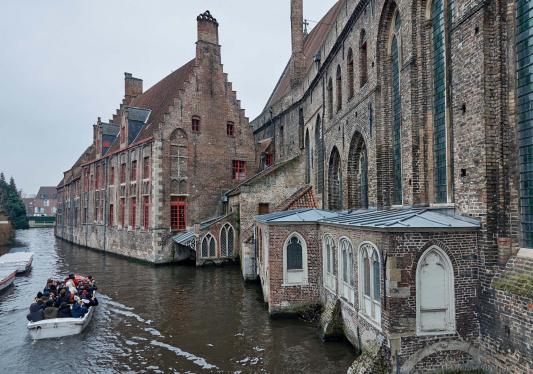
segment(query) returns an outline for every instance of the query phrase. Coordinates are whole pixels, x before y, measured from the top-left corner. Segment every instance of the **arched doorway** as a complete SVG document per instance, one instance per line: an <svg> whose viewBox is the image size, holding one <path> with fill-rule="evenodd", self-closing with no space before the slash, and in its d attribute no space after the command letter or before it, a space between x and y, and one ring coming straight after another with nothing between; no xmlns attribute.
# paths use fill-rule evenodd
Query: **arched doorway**
<svg viewBox="0 0 533 374"><path fill-rule="evenodd" d="M341 164L340 155L337 148L335 146L331 153L329 162L328 175L328 206L330 210L342 210L342 179Z"/></svg>
<svg viewBox="0 0 533 374"><path fill-rule="evenodd" d="M368 162L366 145L363 137L361 133L355 132L352 138L350 145L348 163L348 209L359 209L368 207Z"/></svg>

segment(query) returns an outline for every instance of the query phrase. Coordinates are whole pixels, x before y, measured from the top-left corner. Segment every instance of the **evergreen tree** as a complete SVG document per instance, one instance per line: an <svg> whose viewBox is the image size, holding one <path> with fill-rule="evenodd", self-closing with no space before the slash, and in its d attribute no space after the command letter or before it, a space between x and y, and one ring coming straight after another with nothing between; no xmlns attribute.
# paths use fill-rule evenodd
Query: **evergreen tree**
<svg viewBox="0 0 533 374"><path fill-rule="evenodd" d="M17 190L15 182L13 177L10 178L9 184L7 184L3 173L0 173L0 209L2 209L6 212L10 219L12 224L15 229L23 229L28 228L28 219L27 221L25 206Z"/></svg>

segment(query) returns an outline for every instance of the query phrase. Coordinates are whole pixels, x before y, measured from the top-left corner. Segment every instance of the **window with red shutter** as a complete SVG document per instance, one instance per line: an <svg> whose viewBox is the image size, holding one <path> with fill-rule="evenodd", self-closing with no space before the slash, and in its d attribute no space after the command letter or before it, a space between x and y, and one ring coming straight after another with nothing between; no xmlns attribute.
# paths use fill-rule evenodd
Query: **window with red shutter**
<svg viewBox="0 0 533 374"><path fill-rule="evenodd" d="M233 160L232 163L232 178L235 180L239 180L237 181L244 180L246 177L246 166L245 161L239 160Z"/></svg>
<svg viewBox="0 0 533 374"><path fill-rule="evenodd" d="M174 231L180 231L186 229L186 209L187 205L185 197L180 197L172 196L171 199L171 229Z"/></svg>
<svg viewBox="0 0 533 374"><path fill-rule="evenodd" d="M268 152L265 156L265 162L267 167L269 167L273 165L273 154L269 153Z"/></svg>

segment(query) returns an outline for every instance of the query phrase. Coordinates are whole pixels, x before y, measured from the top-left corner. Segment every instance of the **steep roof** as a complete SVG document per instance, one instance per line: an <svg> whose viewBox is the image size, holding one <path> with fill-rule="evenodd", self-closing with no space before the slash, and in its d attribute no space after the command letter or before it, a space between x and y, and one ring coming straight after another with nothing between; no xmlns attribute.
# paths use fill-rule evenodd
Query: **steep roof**
<svg viewBox="0 0 533 374"><path fill-rule="evenodd" d="M308 71L312 64L315 56L319 51L326 39L328 33L339 13L342 7L341 5L344 0L339 0L326 14L311 31L305 39L304 44L305 71ZM270 107L290 92L290 70L291 60L289 60L279 80L266 105L265 109Z"/></svg>
<svg viewBox="0 0 533 374"><path fill-rule="evenodd" d="M132 107L151 109L150 117L147 124L140 132L135 142L139 142L145 140L151 136L159 123L163 121L165 113L168 113L169 107L173 105L174 98L178 97L178 91L183 88L185 83L188 79L193 70L195 63L195 59L193 59L157 83L145 92L134 99L130 105Z"/></svg>
<svg viewBox="0 0 533 374"><path fill-rule="evenodd" d="M50 199L56 199L57 197L57 190L55 186L41 186L37 194L37 198Z"/></svg>
<svg viewBox="0 0 533 374"><path fill-rule="evenodd" d="M312 186L308 185L302 187L276 207L276 211L282 211L300 208L317 208L316 200L314 195Z"/></svg>

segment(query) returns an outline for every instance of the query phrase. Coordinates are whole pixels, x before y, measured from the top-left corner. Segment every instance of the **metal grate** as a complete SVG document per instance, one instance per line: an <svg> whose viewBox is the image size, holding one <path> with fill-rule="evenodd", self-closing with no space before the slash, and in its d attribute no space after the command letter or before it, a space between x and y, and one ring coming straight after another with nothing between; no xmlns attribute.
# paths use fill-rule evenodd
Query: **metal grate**
<svg viewBox="0 0 533 374"><path fill-rule="evenodd" d="M434 160L435 172L434 177L435 197L436 203L443 203L447 202L447 187L446 132L446 87L445 34L444 19L443 0L434 0L432 7L432 35L434 87L434 106L433 110L434 124Z"/></svg>
<svg viewBox="0 0 533 374"><path fill-rule="evenodd" d="M533 2L526 0L517 0L516 44L517 62L517 112L519 137L520 171L520 206L522 233L522 246L533 248L533 23L531 17L533 10Z"/></svg>

